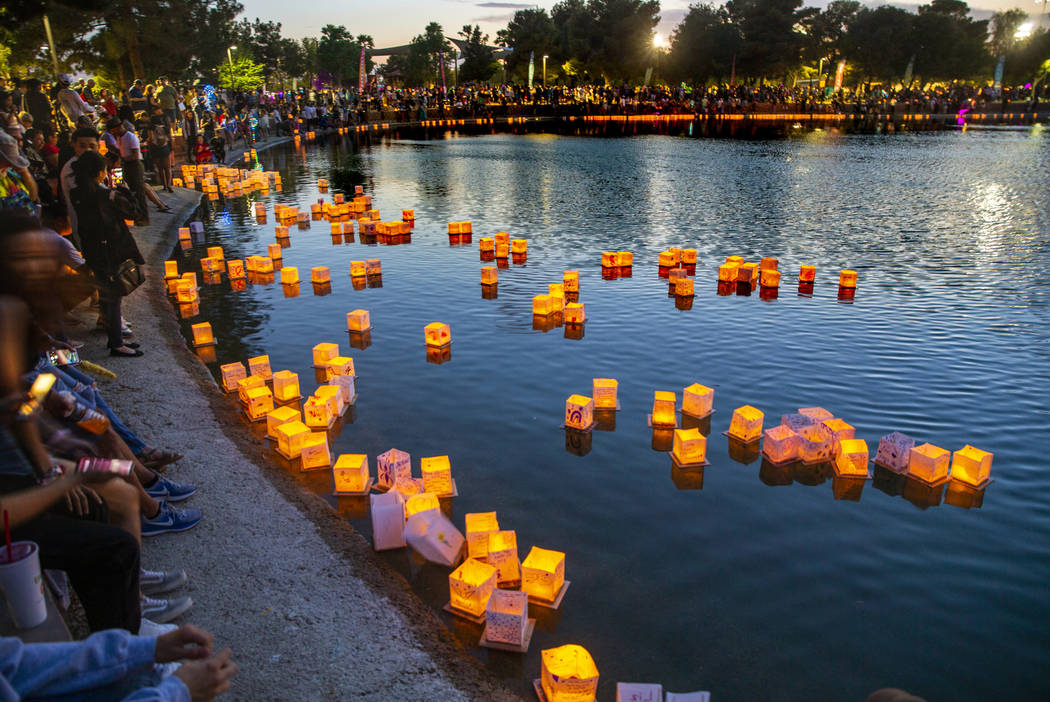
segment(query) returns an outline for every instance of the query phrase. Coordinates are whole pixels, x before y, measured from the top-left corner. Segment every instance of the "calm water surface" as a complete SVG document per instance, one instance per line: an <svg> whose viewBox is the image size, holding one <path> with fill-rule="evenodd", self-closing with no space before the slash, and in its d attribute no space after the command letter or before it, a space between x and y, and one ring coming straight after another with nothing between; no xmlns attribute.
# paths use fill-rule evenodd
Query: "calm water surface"
<svg viewBox="0 0 1050 702"><path fill-rule="evenodd" d="M669 690L710 689L718 700L858 700L879 686L900 686L933 700L1050 700L1050 477L1046 461L1050 419L1050 137L1044 132L967 132L880 137L813 134L776 142L707 141L663 136L620 138L509 135L389 140L359 149L344 141L263 153L263 165L283 172L284 190L261 199L305 206L317 199L316 180L363 185L386 220L411 207L418 218L410 245L333 244L326 221L294 233L283 263L300 267L300 296L288 299L280 285L203 286L200 317L216 327L219 363L268 352L273 368L297 371L305 393L315 388L311 346L333 340L347 353L346 311L367 308L375 326L369 348L351 350L359 373L357 408L333 441L333 453L377 454L394 446L420 456L449 454L460 493L452 508L458 525L466 512L497 510L502 527L516 530L522 559L533 544L565 551L570 591L557 614L541 612L529 655L519 656L475 648L480 629L440 613L463 643L519 691L539 674L541 649L575 641L590 649L601 672L600 699L612 700L617 679L661 682ZM768 427L799 407L820 405L849 421L874 451L879 437L895 429L952 450L969 443L995 453L994 482L977 502L881 477L849 491L820 470L774 471L752 456L731 455L724 432L734 408L745 403L764 410ZM716 388L705 471L677 472L646 424L654 390L677 391L695 381ZM185 253L184 269L197 270L206 245L223 245L228 258L266 253L275 222L258 225L243 198L215 206L202 241ZM576 267L588 318L582 340L532 328L531 297ZM589 394L593 377L619 378L621 405L613 431L597 431L581 446L559 428L568 394ZM717 264L731 255L779 257L785 283L777 300L716 295ZM500 230L529 239L528 263L501 270L497 299L482 299L477 241ZM670 245L700 249L693 308L678 310L656 268L657 253ZM447 599L447 571L398 552L383 554L437 611ZM422 327L433 320L452 324L451 362L427 363ZM610 248L633 250L636 262L630 279L602 280L599 253ZM368 257L382 259L382 287L352 289L348 262ZM801 298L791 283L801 262L819 267L814 296ZM848 266L860 272L854 303L837 301L837 271ZM451 248L445 230L448 220L472 220L473 245ZM315 297L307 274L312 265L331 266L332 294ZM368 536L369 522L359 503L337 505ZM323 472L304 477L317 492L330 492L330 476Z"/></svg>

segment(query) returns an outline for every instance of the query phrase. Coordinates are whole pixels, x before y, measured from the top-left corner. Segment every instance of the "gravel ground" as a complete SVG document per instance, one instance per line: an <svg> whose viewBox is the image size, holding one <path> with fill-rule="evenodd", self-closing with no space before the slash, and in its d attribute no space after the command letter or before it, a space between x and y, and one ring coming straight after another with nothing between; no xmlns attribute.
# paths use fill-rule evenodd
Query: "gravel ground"
<svg viewBox="0 0 1050 702"><path fill-rule="evenodd" d="M249 435L233 407L183 340L163 286L163 261L176 240L176 230L196 208L199 193L178 188L175 195L160 195L177 210L175 216L152 213L152 225L133 230L147 263L147 282L125 301L124 315L133 325L146 356L134 359L108 357L102 336L92 332L94 312L81 307L75 324L70 335L87 341L82 356L116 372L119 378L98 382L103 394L123 419L153 445L177 449L187 457L167 471L173 479L198 485L201 491L186 504L203 510L202 524L190 532L145 539L142 564L151 569L185 568L191 579L184 591L196 604L182 620L202 626L215 634L217 647L231 646L240 670L227 700L517 700L453 639L436 615L415 596L403 578L377 559L369 544L319 497L305 490L271 462L265 446Z"/></svg>

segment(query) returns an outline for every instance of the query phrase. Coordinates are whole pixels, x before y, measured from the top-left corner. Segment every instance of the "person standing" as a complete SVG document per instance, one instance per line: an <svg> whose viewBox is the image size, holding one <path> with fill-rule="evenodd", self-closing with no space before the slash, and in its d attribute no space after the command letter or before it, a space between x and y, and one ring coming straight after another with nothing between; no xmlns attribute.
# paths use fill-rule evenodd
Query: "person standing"
<svg viewBox="0 0 1050 702"><path fill-rule="evenodd" d="M28 79L26 83L26 91L23 96L23 109L33 115L34 125L43 130L52 123L52 105L46 94L41 91L41 82L36 79Z"/></svg>
<svg viewBox="0 0 1050 702"><path fill-rule="evenodd" d="M127 94L130 108L132 112L146 111L148 106L148 102L143 90L143 81L137 78L129 88Z"/></svg>
<svg viewBox="0 0 1050 702"><path fill-rule="evenodd" d="M61 113L65 115L70 125L75 128L79 118L84 115L93 116L94 112L90 105L84 102L78 93L70 88L71 77L65 73L58 76L59 91L56 96L61 108Z"/></svg>
<svg viewBox="0 0 1050 702"><path fill-rule="evenodd" d="M146 202L147 198L155 204L160 212L168 212L172 211L152 190L146 183L140 142L134 131L127 129L126 124L118 120L109 120L107 124L107 131L115 139L120 155L124 182L126 183L134 196L137 213L135 219L136 226L144 226L150 224Z"/></svg>
<svg viewBox="0 0 1050 702"><path fill-rule="evenodd" d="M178 118L178 93L165 76L158 79L159 87L156 94L157 101L160 105L170 125L174 125Z"/></svg>

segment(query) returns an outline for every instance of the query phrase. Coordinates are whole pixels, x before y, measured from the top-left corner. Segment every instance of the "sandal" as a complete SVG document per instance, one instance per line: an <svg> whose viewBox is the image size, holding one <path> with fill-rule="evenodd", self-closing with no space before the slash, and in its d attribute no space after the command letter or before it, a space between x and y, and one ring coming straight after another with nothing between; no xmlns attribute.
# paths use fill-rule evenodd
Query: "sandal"
<svg viewBox="0 0 1050 702"><path fill-rule="evenodd" d="M143 351L139 349L133 349L130 351L122 351L118 349L124 347L119 347L117 348L110 348L110 356L123 357L140 357L144 355Z"/></svg>
<svg viewBox="0 0 1050 702"><path fill-rule="evenodd" d="M183 455L174 451L165 450L148 447L136 456L145 467L155 470L161 469L182 459Z"/></svg>
<svg viewBox="0 0 1050 702"><path fill-rule="evenodd" d="M174 210L170 207L166 206L165 208L157 208L158 213L164 213L169 214L174 212Z"/></svg>

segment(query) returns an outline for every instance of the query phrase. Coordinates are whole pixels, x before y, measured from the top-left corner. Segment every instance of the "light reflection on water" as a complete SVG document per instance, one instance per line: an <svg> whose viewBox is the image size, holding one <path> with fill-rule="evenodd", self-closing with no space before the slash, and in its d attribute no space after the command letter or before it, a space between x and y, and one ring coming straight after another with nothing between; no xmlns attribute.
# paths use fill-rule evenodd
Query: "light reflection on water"
<svg viewBox="0 0 1050 702"><path fill-rule="evenodd" d="M219 363L269 352L273 368L297 371L305 393L315 387L309 349L320 341L337 341L346 353L345 312L368 308L375 326L370 347L354 350L360 396L353 419L332 443L335 453L376 454L396 445L418 457L449 453L459 490L453 513L497 510L502 527L516 530L522 559L532 544L566 551L571 588L560 613L542 616L529 654L520 663L503 654L475 653L520 690L539 670L539 650L574 641L592 650L602 675L601 698L611 700L616 680L654 680L671 690L710 689L719 700L784 699L859 699L880 686L901 686L930 699L989 700L1009 683L1011 700L1048 699L1050 530L1047 490L1048 279L1050 152L1046 134L973 132L871 137L816 133L777 142L708 141L656 136L621 139L504 135L438 140L390 140L357 152L335 142L299 154L289 149L262 154L265 166L281 169L285 190L262 199L305 206L317 198L316 178L364 184L386 220L414 207L418 226L405 246L333 245L325 221L293 234L283 259L307 280L311 265L331 266L332 294L315 297L308 282L289 300L277 284L231 292L227 283L202 289L201 316L217 330ZM851 423L873 450L880 436L896 429L952 450L968 443L995 452L994 482L979 508L963 509L967 496L932 494L881 474L858 490L815 468L779 472L733 452L723 435L735 406L762 408L768 424L801 406L823 405ZM654 389L680 390L697 381L717 390L703 478L674 471L645 424ZM533 329L530 300L572 267L579 269L588 322L581 339ZM559 426L566 397L604 376L621 380L615 428L569 443ZM716 295L717 265L728 254L779 257L783 283L777 300ZM244 203L231 203L229 216L217 216L188 257L195 262L207 245L224 245L227 258L264 253L275 224L256 225ZM477 240L498 230L529 239L528 263L501 270L497 299L482 299ZM695 246L700 252L693 308L679 311L656 272L657 253L668 246ZM414 563L403 554L385 554L437 610L447 599L446 570ZM432 320L450 323L454 340L449 363L427 363L421 329ZM354 290L347 276L350 259L382 258L382 287ZM602 280L599 253L612 248L635 252L632 278ZM838 269L855 268L861 280L853 305L836 301ZM792 282L801 263L815 263L819 274L812 298L798 296ZM452 249L445 234L447 221L472 220L473 245ZM450 628L471 649L480 632L450 619ZM348 509L355 526L369 533L360 505ZM309 475L308 485L325 492L328 479Z"/></svg>

